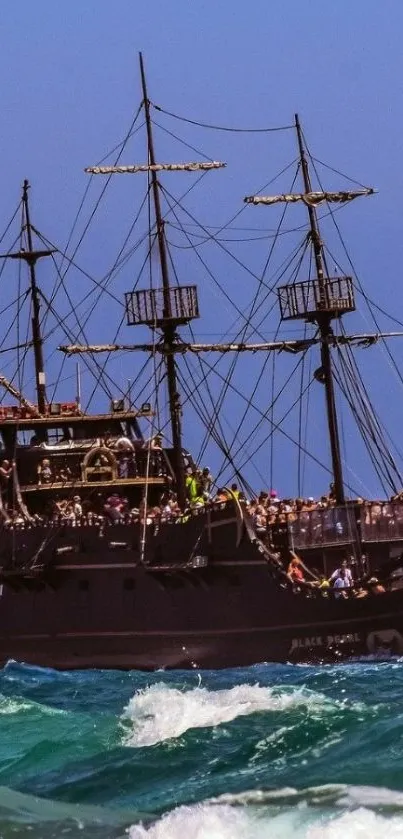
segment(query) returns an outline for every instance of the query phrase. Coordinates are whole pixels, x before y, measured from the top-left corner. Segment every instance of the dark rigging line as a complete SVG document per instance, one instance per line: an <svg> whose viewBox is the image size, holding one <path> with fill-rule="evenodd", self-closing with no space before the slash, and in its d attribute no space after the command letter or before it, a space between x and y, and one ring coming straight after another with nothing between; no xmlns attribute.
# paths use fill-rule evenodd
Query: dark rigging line
<svg viewBox="0 0 403 839"><path fill-rule="evenodd" d="M217 424L221 432L223 441L228 448L220 418L220 410L218 404L215 404L210 389L208 381L206 379L206 389L210 400L213 413L209 421L211 425ZM202 458L207 444L210 431L207 424L204 441L202 441L199 451L198 460ZM177 284L179 285L179 282L175 266L169 247L167 247L167 250L171 266L174 273ZM193 379L188 359L187 360L186 355L184 360L189 373ZM194 333L191 324L189 324L190 333L193 341L195 340ZM197 359L202 373L203 372L199 355Z"/></svg>
<svg viewBox="0 0 403 839"><path fill-rule="evenodd" d="M173 118L189 124L195 125L203 128L221 131L239 133L266 133L289 130L296 127L292 125L264 128L239 128L224 126L218 126L204 123L177 115L150 101L150 105L156 110L165 114Z"/></svg>
<svg viewBox="0 0 403 839"><path fill-rule="evenodd" d="M311 160L314 161L320 165L336 174L337 174L354 184L359 186L364 189L368 189L369 187L367 185L363 184L355 179L354 179L337 169L327 164L315 157L309 154Z"/></svg>
<svg viewBox="0 0 403 839"><path fill-rule="evenodd" d="M264 282L264 278L272 257L277 240L278 233L280 232L282 222L285 215L285 208L282 214L277 228L275 237L266 260L264 268L256 289L254 297L250 306L248 316L243 329L240 333L242 336L240 341L246 341L247 331L250 325L258 304L259 295ZM254 395L263 375L266 366L266 362L262 367L261 371L252 394L250 397L249 402L239 423L231 443L231 449L234 444L238 436L243 423ZM292 182L291 189L292 190L297 175L295 175ZM267 299L269 292L267 292L261 304ZM279 324L276 331L276 338L278 333L280 326ZM262 324L264 319L262 319L257 328Z"/></svg>
<svg viewBox="0 0 403 839"><path fill-rule="evenodd" d="M208 156L203 152L187 142L160 124L153 120L153 124L183 145L196 153L204 158L208 161L212 161L214 159L210 156Z"/></svg>
<svg viewBox="0 0 403 839"><path fill-rule="evenodd" d="M299 407L298 430L298 440L299 446L298 450L297 473L297 485L298 497L301 497L302 493L302 485L301 481L302 469L302 435L303 413L303 396L304 388L305 366L305 354L304 354L301 365L300 388ZM304 339L306 338L307 326L305 322L304 327Z"/></svg>
<svg viewBox="0 0 403 839"><path fill-rule="evenodd" d="M338 224L334 217L334 213L329 205L329 209L332 220L335 227L344 252L357 282L359 290L364 298L371 317L374 323L378 333L381 331L378 322L370 305L368 297L355 269L355 267L349 254ZM403 384L403 377L385 339L382 337L382 343L393 367L401 383ZM308 148L307 150L316 176L321 189L323 190L323 186L316 167Z"/></svg>
<svg viewBox="0 0 403 839"><path fill-rule="evenodd" d="M386 496L386 490L385 481L388 482L382 469L382 465L378 461L370 445L369 440L367 435L372 436L369 430L365 428L360 420L356 406L347 389L343 384L340 378L338 371L334 369L334 376L339 388L347 402L354 418L365 447L366 447L369 456L380 483Z"/></svg>
<svg viewBox="0 0 403 839"><path fill-rule="evenodd" d="M390 465L401 484L402 482L402 477L400 472L390 450L388 448L383 433L389 436L387 430L381 422L371 402L369 394L359 370L352 348L346 345L345 349L349 367L351 371L350 377L354 389L354 393L359 393L362 409L369 425L374 429L373 434L374 444L380 452L383 447L383 456ZM393 441L391 441L397 452L402 459L402 454L397 448ZM344 359L342 348L338 347L340 357Z"/></svg>
<svg viewBox="0 0 403 839"><path fill-rule="evenodd" d="M362 380L351 348L347 347L346 359L340 346L338 348L338 353L343 366L345 365L348 377L352 386L352 391L355 395L350 398L357 398L364 418L365 426L374 446L383 459L383 465L384 473L387 473L390 485L395 485L388 468L388 462L401 484L401 476L392 456L383 437L378 417L370 401L368 393Z"/></svg>
<svg viewBox="0 0 403 839"><path fill-rule="evenodd" d="M270 406L263 414L256 405L250 403L250 399L245 398L248 403L248 409L251 407L261 413L261 417L255 425L253 429L248 432L248 440L252 440L256 435L263 422L267 419L270 423L273 430L270 433L266 439L272 436L278 425L269 416L269 412L273 417L273 408L294 376L299 367L302 363L303 359L308 351L307 348L296 363L293 369L284 382L277 394L274 397L274 390L272 390L272 397ZM237 457L242 451L244 443L242 442L239 446L234 456ZM271 479L273 476L271 473Z"/></svg>
<svg viewBox="0 0 403 839"><path fill-rule="evenodd" d="M72 225L66 244L63 249L64 253L66 253L71 241L86 199L92 184L94 175L91 175L87 182L86 186ZM144 121L136 130L130 132L126 140L119 143L98 161L95 165L100 166L109 156L122 147L123 150L125 142L132 138L138 131L140 131L144 124ZM132 127L135 125L143 103L142 102L136 114ZM62 268L63 261L60 266L60 271Z"/></svg>
<svg viewBox="0 0 403 839"><path fill-rule="evenodd" d="M226 447L213 426L211 437L223 454L227 462L233 467L234 473L238 478L240 480L241 484L250 490L252 489L242 476L234 461L230 451ZM180 371L179 372L181 386L196 413L203 424L206 425L206 418L201 411L199 403L194 401L194 393L190 391L188 384L185 380ZM253 464L260 477L260 473L255 464ZM217 477L214 482L217 486Z"/></svg>
<svg viewBox="0 0 403 839"><path fill-rule="evenodd" d="M72 259L74 259L83 241L96 213L111 180L113 174L110 174L107 178L102 188L91 214L84 227L84 229L74 250L73 251ZM114 166L117 166L124 150L131 135L139 114L143 106L143 101L141 103L122 144L119 153L114 161ZM62 277L65 278L67 272L70 266L69 265Z"/></svg>
<svg viewBox="0 0 403 839"><path fill-rule="evenodd" d="M237 356L236 355L231 363L231 370L226 373L226 382L223 387L220 395L216 403L212 400L213 413L206 430L205 436L200 448L200 458L204 452L208 442L209 436L216 422L219 422L220 413L228 388L228 382L234 373L237 360ZM243 334L244 338L250 321L250 315L241 330L239 331L238 335ZM169 206L175 217L179 225L182 225L175 210L171 205L169 199L165 196ZM183 235L189 240L188 232L182 228ZM218 284L221 291L225 294L225 293L220 284ZM201 259L200 255L196 252L197 256ZM223 438L226 439L222 429ZM213 278L215 282L217 282L214 277ZM215 364L219 364L218 360Z"/></svg>
<svg viewBox="0 0 403 839"><path fill-rule="evenodd" d="M225 240L221 240L217 238L220 233L226 229L230 229L230 225L243 213L245 212L248 206L247 204L243 203L240 208L225 224L214 228L217 231L214 236L214 241L220 242ZM288 164L267 182L258 188L257 192L263 192L294 165L298 161L295 159ZM209 233L210 226L202 226L195 220L197 228L202 229L207 236L208 240L212 238L212 234ZM189 222L187 226L191 226Z"/></svg>
<svg viewBox="0 0 403 839"><path fill-rule="evenodd" d="M317 457L307 450L306 451L307 456L311 459L325 471L329 474L332 475L332 470L320 461ZM298 442L287 432L278 423L274 423L275 428L289 441L298 446ZM238 396L245 401L247 401L247 399L241 391L232 383L230 383L230 387L234 392ZM263 420L268 419L267 415L256 406L254 408L261 416ZM208 363L207 359L203 359L203 363L212 370L215 369ZM217 369L216 374L225 381L222 375Z"/></svg>
<svg viewBox="0 0 403 839"><path fill-rule="evenodd" d="M215 404L209 389L208 383L206 378L206 387L208 391L213 410L213 415L210 420L210 425L213 426L216 421L220 423L219 415L221 406L223 400L223 396L221 393L217 403ZM207 427L204 440L202 442L200 448L199 456L201 458L207 444L210 431L209 427ZM173 213L179 225L181 224L180 219L179 219L175 208L171 206L170 201L166 198L168 205ZM173 260L168 248L169 255L173 269L177 280L177 278ZM220 426L224 441L225 439L224 431L221 426ZM183 229L183 235L187 236L187 232ZM191 333L193 337L193 331L190 326ZM236 362L235 357L233 363L233 366ZM224 391L223 387L222 391ZM200 358L199 363L200 365Z"/></svg>
<svg viewBox="0 0 403 839"><path fill-rule="evenodd" d="M66 272L62 275L52 254L53 260L59 280L59 284L55 284L55 288L48 304L52 305L57 292L62 285L70 305L70 311L66 317L74 316L79 329L79 334L83 334L85 344L87 343L84 331L85 327L99 302L100 297L96 298L87 311L84 320L79 321L77 312L87 298L94 293L94 288L80 300L78 304L74 306L70 298L65 282L65 278ZM106 287L112 275L119 265L119 261L147 198L147 193L141 204L137 214L131 226L114 264L102 282L97 282L87 275L95 283L97 288L101 288L101 292L107 292L110 297L122 307L122 301L110 292ZM97 383L104 387L106 393L110 396L109 388L102 385L101 380L106 362L102 365L97 360L91 359L97 369L97 373L92 371L92 375L97 379ZM48 241L37 231L35 231L41 241ZM87 364L87 369L91 371L91 369ZM54 331L53 328L47 337Z"/></svg>
<svg viewBox="0 0 403 839"><path fill-rule="evenodd" d="M287 410L276 425L280 430L280 427L285 420L291 413L299 401L300 397L298 396L297 398ZM273 436L274 432L277 429L272 428L269 432L267 436L258 444L252 454L253 458L267 442L270 437ZM304 395L314 383L314 378L311 381L307 383L305 390L303 394ZM248 460L245 460L239 468L241 469L248 464ZM295 441L293 442L299 447L299 442ZM234 456L236 457L238 453Z"/></svg>

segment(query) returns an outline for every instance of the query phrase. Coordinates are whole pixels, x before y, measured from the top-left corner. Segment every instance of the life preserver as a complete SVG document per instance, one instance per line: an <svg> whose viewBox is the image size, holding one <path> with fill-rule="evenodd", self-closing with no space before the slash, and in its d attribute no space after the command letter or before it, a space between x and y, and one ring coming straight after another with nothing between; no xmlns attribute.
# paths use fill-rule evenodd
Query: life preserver
<svg viewBox="0 0 403 839"><path fill-rule="evenodd" d="M112 450L104 446L97 446L90 449L83 458L81 469L82 469L82 480L87 481L90 476L89 472L99 468L100 471L106 469L110 470L112 480L117 479L117 460ZM95 462L97 458L104 458L104 464L102 461L98 464Z"/></svg>

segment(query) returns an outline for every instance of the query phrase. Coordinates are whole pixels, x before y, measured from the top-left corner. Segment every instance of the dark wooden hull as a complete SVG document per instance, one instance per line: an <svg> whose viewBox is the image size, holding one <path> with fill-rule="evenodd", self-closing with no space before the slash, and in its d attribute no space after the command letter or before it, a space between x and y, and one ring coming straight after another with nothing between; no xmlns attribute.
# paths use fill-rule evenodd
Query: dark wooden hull
<svg viewBox="0 0 403 839"><path fill-rule="evenodd" d="M44 528L2 534L2 591L0 599L0 664L12 659L59 669L84 668L151 669L166 668L215 668L244 666L265 661L326 662L372 654L380 655L403 654L403 590L357 600L309 597L281 585L281 580L253 541L240 528L236 515L220 510L210 519L203 514L185 525L168 525L148 540L147 564L139 563L138 533L133 526L114 526L101 536L94 528L55 528L52 539ZM37 558L27 571L26 556Z"/></svg>

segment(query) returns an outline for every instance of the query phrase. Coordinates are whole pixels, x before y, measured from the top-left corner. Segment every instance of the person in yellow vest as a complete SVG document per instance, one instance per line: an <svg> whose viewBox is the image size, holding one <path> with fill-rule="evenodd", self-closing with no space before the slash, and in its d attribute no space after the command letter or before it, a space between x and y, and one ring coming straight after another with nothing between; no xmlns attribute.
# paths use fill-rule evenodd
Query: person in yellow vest
<svg viewBox="0 0 403 839"><path fill-rule="evenodd" d="M191 473L186 477L185 483L187 496L190 503L194 503L199 495L199 491L198 472L196 468L193 468Z"/></svg>

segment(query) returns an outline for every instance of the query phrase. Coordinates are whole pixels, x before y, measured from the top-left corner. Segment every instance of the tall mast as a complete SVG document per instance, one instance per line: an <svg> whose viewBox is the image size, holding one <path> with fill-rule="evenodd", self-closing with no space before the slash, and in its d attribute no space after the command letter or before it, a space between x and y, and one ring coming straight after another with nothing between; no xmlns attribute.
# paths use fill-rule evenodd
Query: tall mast
<svg viewBox="0 0 403 839"><path fill-rule="evenodd" d="M327 415L330 441L335 498L338 504L343 504L345 500L337 416L333 380L329 337L334 334L331 325L332 315L325 311L322 313L317 311L316 318L320 331L321 343L321 363L326 396ZM326 280L324 268L323 249L315 207L308 203L307 207L310 221L310 233L319 287L320 297L325 301L327 296L326 287ZM295 114L295 123L305 192L309 194L312 190L310 176L298 114Z"/></svg>
<svg viewBox="0 0 403 839"><path fill-rule="evenodd" d="M182 447L182 431L180 398L178 390L175 356L172 350L176 338L175 323L169 320L172 316L167 253L164 229L164 222L162 216L158 179L155 170L151 169L150 173L156 221L156 227L162 277L164 308L164 316L168 319L162 326L164 341L167 351L165 355L171 427L174 456L174 467L178 500L179 505L182 509L186 506L185 475ZM142 53L139 54L140 67L148 143L149 164L154 167L156 162L150 113L150 103L148 97Z"/></svg>
<svg viewBox="0 0 403 839"><path fill-rule="evenodd" d="M13 259L25 261L29 267L30 277L30 285L32 304L32 340L34 352L35 375L38 407L39 414L44 415L46 411L47 400L46 395L46 381L43 356L43 342L40 324L40 298L39 291L36 281L35 267L38 259L51 256L56 251L46 249L34 250L32 236L32 231L30 219L28 196L28 191L30 187L28 180L24 180L22 197L23 213L23 225L22 230L26 232L28 249L22 247L19 251L0 254L0 259ZM46 436L46 430L43 428L43 435Z"/></svg>
<svg viewBox="0 0 403 839"><path fill-rule="evenodd" d="M24 180L22 200L25 216L28 250L26 260L29 267L32 304L32 333L34 354L36 387L39 413L44 415L46 406L46 390L45 383L46 379L45 375L43 353L43 342L40 325L40 305L39 294L36 281L35 266L37 257L34 251L32 237L32 231L31 227L28 196L29 184L28 180Z"/></svg>

